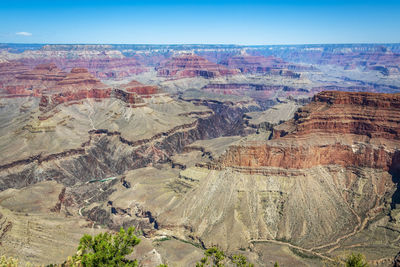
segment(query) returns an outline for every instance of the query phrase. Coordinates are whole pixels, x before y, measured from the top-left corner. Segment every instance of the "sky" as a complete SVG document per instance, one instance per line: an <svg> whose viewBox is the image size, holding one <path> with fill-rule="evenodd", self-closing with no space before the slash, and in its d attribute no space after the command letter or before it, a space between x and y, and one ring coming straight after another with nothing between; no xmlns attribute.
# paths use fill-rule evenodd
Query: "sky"
<svg viewBox="0 0 400 267"><path fill-rule="evenodd" d="M0 0L0 43L89 43L140 44L227 44L250 45L348 43L400 43L400 0L275 0L253 1L219 0L187 1L177 0L151 1L117 0L111 1L95 0L31 0Z"/></svg>

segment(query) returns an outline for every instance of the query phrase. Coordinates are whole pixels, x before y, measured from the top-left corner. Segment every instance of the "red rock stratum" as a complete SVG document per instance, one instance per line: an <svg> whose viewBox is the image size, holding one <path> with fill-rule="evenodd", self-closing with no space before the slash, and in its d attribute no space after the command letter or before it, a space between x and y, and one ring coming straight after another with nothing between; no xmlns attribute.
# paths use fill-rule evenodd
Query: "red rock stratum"
<svg viewBox="0 0 400 267"><path fill-rule="evenodd" d="M272 139L261 143L248 143L244 145L232 146L229 150L219 161L223 166L244 167L248 170L261 167L279 167L289 169L297 169L310 168L320 165L333 165L367 167L389 170L392 166L393 158L400 144L400 95L394 94L356 93L333 91L326 91L315 95L312 102L308 105L299 109L292 120L278 126L274 130Z"/></svg>

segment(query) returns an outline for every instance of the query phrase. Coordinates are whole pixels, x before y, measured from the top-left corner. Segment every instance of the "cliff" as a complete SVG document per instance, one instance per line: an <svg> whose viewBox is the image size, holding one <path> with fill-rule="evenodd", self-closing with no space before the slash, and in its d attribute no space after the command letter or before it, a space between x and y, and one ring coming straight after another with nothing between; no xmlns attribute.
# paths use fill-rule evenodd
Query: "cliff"
<svg viewBox="0 0 400 267"><path fill-rule="evenodd" d="M128 92L136 93L137 94L143 97L151 97L152 95L156 95L162 93L162 90L157 86L155 86L145 85L135 80L132 80L132 81L126 84L120 86L120 88L125 90Z"/></svg>
<svg viewBox="0 0 400 267"><path fill-rule="evenodd" d="M9 67L17 69L10 72L10 77L4 83L4 89L6 93L12 96L19 95L28 95L39 96L42 91L50 88L56 86L58 82L64 79L67 75L66 73L61 71L55 64L41 64L37 65L34 69L28 70L19 65L14 64ZM21 71L17 70L21 67Z"/></svg>
<svg viewBox="0 0 400 267"><path fill-rule="evenodd" d="M96 77L101 79L116 78L125 78L130 76L148 71L148 67L142 64L136 58L114 58L100 53L96 55L79 55L78 58L70 58L52 54L46 57L34 57L21 59L20 62L27 66L32 68L40 64L49 64L53 63L55 64L64 70L69 71L74 68L85 68Z"/></svg>
<svg viewBox="0 0 400 267"><path fill-rule="evenodd" d="M396 183L400 167L400 142L398 134L400 127L400 95L387 94L338 92L321 92L314 97L311 103L299 109L291 120L274 127L273 139L263 139L263 134L249 135L232 145L217 159L197 164L195 168L187 168L181 180L196 183L174 211L187 220L182 220L190 225L190 229L207 245L217 244L226 248L245 247L249 242L256 247L259 242L270 242L296 246L304 252L311 253L319 257L331 256L347 248L345 244L359 244L366 234L383 237L381 233L368 223L385 225L390 219L386 214L391 208L396 206L399 200L394 195L398 194ZM159 226L170 225L172 219L165 214L158 219ZM235 228L235 237L225 234ZM376 242L368 237L368 243ZM396 234L393 229L390 235ZM200 179L198 173L203 173Z"/></svg>
<svg viewBox="0 0 400 267"><path fill-rule="evenodd" d="M102 99L117 98L133 107L146 105L143 99L162 93L161 89L156 86L150 86L134 81L116 88L110 88L97 79L86 68L74 68L68 73L62 71L53 63L48 64L39 64L32 70L28 71L24 71L3 85L7 97L18 97L31 96L40 98L39 106L41 111L48 111L60 104L65 103L77 103L81 100L89 98Z"/></svg>
<svg viewBox="0 0 400 267"><path fill-rule="evenodd" d="M161 63L159 67L156 68L158 76L166 77L179 78L197 77L212 78L220 76L237 74L240 71L236 70L227 68L209 61L199 56L192 54L182 54L184 55L173 57L168 60Z"/></svg>
<svg viewBox="0 0 400 267"><path fill-rule="evenodd" d="M272 139L255 144L249 143L239 146L233 146L220 160L221 166L237 167L242 170L251 172L252 168L275 167L290 169L305 169L323 165L339 165L345 167L353 166L380 169L387 171L392 167L392 160L397 150L400 146L400 95L392 94L357 93L329 91L316 94L311 103L299 109L295 114L293 119L275 127Z"/></svg>
<svg viewBox="0 0 400 267"><path fill-rule="evenodd" d="M90 87L99 86L103 84L91 74L89 73L87 69L83 68L73 68L70 73L69 73L62 79L58 80L57 85L57 86L66 87L70 86L81 87L79 86L86 87Z"/></svg>
<svg viewBox="0 0 400 267"><path fill-rule="evenodd" d="M267 57L259 56L253 56L245 54L243 55L233 56L221 61L221 64L226 66L232 69L239 69L243 73L265 73L273 75L276 75L293 78L299 78L300 74L296 73L288 68L294 69L296 66L288 63L279 58L271 56Z"/></svg>
<svg viewBox="0 0 400 267"><path fill-rule="evenodd" d="M399 140L400 123L400 94L384 94L331 91L319 93L313 97L313 101L308 105L300 109L295 113L294 120L283 125L277 128L277 133L273 137L278 138L281 134L286 134L285 129L298 136L314 133L347 134L354 134L366 136L373 138L381 137L391 140Z"/></svg>

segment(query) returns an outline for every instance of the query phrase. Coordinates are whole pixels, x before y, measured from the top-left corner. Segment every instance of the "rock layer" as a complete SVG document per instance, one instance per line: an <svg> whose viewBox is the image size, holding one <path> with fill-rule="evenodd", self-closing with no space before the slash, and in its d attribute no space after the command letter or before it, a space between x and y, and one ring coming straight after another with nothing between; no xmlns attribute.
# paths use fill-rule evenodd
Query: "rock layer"
<svg viewBox="0 0 400 267"><path fill-rule="evenodd" d="M16 75L14 79L8 82L3 86L6 93L5 97L19 97L32 96L40 98L40 107L42 111L48 111L60 104L70 102L71 104L84 99L91 98L100 99L113 97L121 100L133 107L145 105L143 98L148 98L163 93L158 86L148 86L140 83L134 80L127 84L115 88L111 88L102 83L84 68L74 68L68 73L63 72L53 63L47 64L40 64L30 71L25 71L20 74Z"/></svg>
<svg viewBox="0 0 400 267"><path fill-rule="evenodd" d="M180 56L176 56L160 64L160 66L156 68L158 75L164 77L180 78L197 77L212 78L220 76L237 74L239 70L229 69L220 65L211 62L199 56L192 54L184 54Z"/></svg>
<svg viewBox="0 0 400 267"><path fill-rule="evenodd" d="M242 146L232 147L229 151L221 160L222 166L233 166L250 168L267 167L277 167L293 169L300 169L309 168L320 165L340 165L346 167L355 166L382 169L387 171L391 168L393 156L400 146L399 138L400 124L400 95L364 93L355 93L331 91L332 92L322 92L316 95L311 103L301 108L296 112L293 120L278 126L274 130L273 139L262 144L249 144Z"/></svg>
<svg viewBox="0 0 400 267"><path fill-rule="evenodd" d="M260 242L278 239L303 248L312 253L323 248L338 248L341 240L354 236L365 228L368 222L390 210L391 198L396 190L396 175L399 171L400 163L399 156L400 142L397 134L400 129L400 116L399 95L363 93L333 92L322 92L314 97L312 102L298 111L292 120L275 127L274 139L252 141L244 140L233 145L216 161L196 165L198 169L187 169L181 180L191 184L192 189L173 210L181 216L183 224L189 224L192 230L206 246L217 244L227 249L246 247L249 241ZM170 225L172 220L167 214L162 214L159 219L159 226ZM229 232L233 230L238 234L231 238ZM198 178L200 171L202 176Z"/></svg>
<svg viewBox="0 0 400 267"><path fill-rule="evenodd" d="M297 66L291 65L279 58L271 56L267 57L259 56L253 56L245 54L244 55L228 57L226 60L221 61L221 64L234 69L239 69L243 73L265 73L273 75L276 75L293 78L299 78L300 74L292 71L291 68L293 69Z"/></svg>

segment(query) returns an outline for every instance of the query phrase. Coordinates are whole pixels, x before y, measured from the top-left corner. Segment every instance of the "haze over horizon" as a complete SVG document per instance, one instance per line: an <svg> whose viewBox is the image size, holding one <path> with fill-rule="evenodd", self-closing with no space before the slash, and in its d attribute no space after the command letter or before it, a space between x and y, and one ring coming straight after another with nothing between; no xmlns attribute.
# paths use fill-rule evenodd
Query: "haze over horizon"
<svg viewBox="0 0 400 267"><path fill-rule="evenodd" d="M72 44L76 43L103 44L222 44L255 45L353 43L399 43L400 39L396 33L400 26L400 2L391 0L377 1L362 1L358 0L342 1L317 1L313 0L301 1L292 0L284 1L273 0L269 1L178 1L122 1L49 1L41 0L33 2L26 1L1 1L0 6L0 22L2 26L0 37L0 43L33 43Z"/></svg>

